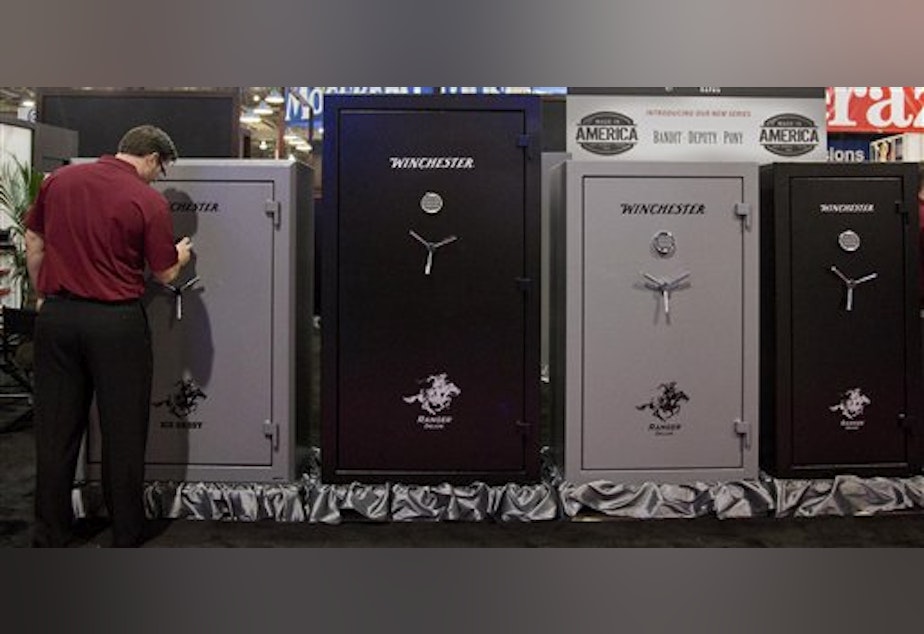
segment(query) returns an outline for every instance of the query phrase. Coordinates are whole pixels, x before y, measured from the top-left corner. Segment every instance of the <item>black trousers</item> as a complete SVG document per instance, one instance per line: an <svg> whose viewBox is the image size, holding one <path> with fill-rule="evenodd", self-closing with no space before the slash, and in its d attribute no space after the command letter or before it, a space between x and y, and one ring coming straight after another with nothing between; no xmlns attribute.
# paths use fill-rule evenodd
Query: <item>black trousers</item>
<svg viewBox="0 0 924 634"><path fill-rule="evenodd" d="M143 306L139 301L115 304L52 297L47 299L36 319L34 338L35 362L35 396L34 417L37 463L34 546L63 546L70 540L73 517L71 494L81 442L88 425L91 403L95 394L99 415L102 456L102 483L106 505L112 522L113 546L134 546L142 543L145 520L143 501L144 461L148 427L152 373L151 333Z"/></svg>

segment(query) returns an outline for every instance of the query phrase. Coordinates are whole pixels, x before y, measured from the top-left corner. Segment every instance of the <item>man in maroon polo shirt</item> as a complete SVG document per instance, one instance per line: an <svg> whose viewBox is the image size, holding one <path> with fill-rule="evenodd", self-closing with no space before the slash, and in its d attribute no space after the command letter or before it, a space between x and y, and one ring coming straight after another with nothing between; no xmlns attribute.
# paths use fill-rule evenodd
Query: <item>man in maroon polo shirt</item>
<svg viewBox="0 0 924 634"><path fill-rule="evenodd" d="M161 129L146 124L129 130L119 142L118 154L102 156L97 162L62 167L46 178L27 219L26 246L28 271L40 301L34 336L35 364L35 427L37 458L34 546L65 546L71 538L73 520L71 492L81 440L87 426L91 399L96 395L102 443L102 484L112 527L114 546L137 546L143 542L145 521L143 502L144 465L152 375L152 348L146 315L140 299L145 289L145 265L159 282L170 283L191 258L191 241L187 237L174 244L172 221L165 196L149 186L178 155L172 139Z"/></svg>

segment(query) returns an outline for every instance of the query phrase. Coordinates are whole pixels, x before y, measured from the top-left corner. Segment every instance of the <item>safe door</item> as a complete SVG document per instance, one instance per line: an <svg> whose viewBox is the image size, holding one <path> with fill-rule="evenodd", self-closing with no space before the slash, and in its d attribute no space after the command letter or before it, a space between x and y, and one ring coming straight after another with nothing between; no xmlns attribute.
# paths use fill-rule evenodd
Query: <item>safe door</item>
<svg viewBox="0 0 924 634"><path fill-rule="evenodd" d="M574 483L592 480L679 482L697 480L726 480L756 475L757 461L755 430L757 381L757 165L567 163L568 205L567 352L566 478Z"/></svg>
<svg viewBox="0 0 924 634"><path fill-rule="evenodd" d="M322 458L324 478L333 480L398 478L402 480L501 481L536 477L538 469L537 432L539 365L539 235L538 160L531 157L535 133L534 102L502 101L442 100L437 108L422 101L346 100L328 103L328 133L335 129L331 161L325 168L325 195L331 197L325 218L325 269L322 319L324 452Z"/></svg>
<svg viewBox="0 0 924 634"><path fill-rule="evenodd" d="M917 461L912 429L918 407L919 360L916 261L910 254L917 238L916 210L909 200L910 181L902 172L908 168L874 166L867 173L857 166L838 173L836 165L787 171L785 165L776 182L787 184L776 191L777 284L777 352L782 356L774 377L778 380L776 462L771 468L782 476L832 475L844 472L870 474L907 473Z"/></svg>
<svg viewBox="0 0 924 634"><path fill-rule="evenodd" d="M144 299L153 341L154 370L145 474L150 479L267 479L266 473L276 470L278 439L273 424L273 356L283 352L273 349L273 288L282 281L274 278L273 256L276 246L273 219L266 214L267 203L276 195L273 182L166 180L155 183L170 203L177 238L188 235L193 240L194 258L170 285L162 285L151 278ZM88 467L92 469L101 461L98 431L89 435Z"/></svg>

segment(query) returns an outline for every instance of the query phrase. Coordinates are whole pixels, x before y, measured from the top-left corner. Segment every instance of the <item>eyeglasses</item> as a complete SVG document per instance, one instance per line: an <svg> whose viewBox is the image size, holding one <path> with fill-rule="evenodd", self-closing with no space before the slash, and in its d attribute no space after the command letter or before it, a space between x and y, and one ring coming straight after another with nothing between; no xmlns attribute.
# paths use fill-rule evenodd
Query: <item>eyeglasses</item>
<svg viewBox="0 0 924 634"><path fill-rule="evenodd" d="M157 155L157 160L162 176L166 177L166 168L170 162L162 160L162 159L159 153Z"/></svg>

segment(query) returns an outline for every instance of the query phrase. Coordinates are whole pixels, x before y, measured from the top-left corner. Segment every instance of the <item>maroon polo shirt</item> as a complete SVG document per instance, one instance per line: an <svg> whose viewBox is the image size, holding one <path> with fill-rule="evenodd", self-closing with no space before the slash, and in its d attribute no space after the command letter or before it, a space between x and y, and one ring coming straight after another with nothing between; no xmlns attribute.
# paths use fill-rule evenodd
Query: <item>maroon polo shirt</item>
<svg viewBox="0 0 924 634"><path fill-rule="evenodd" d="M144 292L145 263L153 272L168 269L177 262L172 223L167 202L163 195L141 179L133 165L107 154L95 162L62 167L46 178L26 221L26 227L44 238L44 256L37 280L38 291L46 296L66 292L85 298L106 301L121 301L139 298Z"/></svg>

